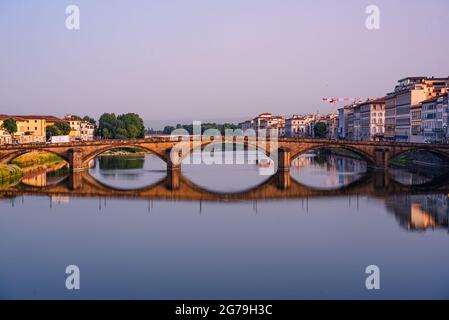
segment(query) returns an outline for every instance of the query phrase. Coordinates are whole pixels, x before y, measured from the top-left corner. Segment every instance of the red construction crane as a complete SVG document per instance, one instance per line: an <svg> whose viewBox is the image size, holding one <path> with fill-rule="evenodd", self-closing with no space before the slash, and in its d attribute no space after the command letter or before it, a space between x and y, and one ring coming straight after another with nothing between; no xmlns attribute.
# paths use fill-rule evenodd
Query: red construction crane
<svg viewBox="0 0 449 320"><path fill-rule="evenodd" d="M356 103L364 101L360 98L330 98L324 97L323 96L322 101L327 102L333 104L335 104L341 102L354 102Z"/></svg>

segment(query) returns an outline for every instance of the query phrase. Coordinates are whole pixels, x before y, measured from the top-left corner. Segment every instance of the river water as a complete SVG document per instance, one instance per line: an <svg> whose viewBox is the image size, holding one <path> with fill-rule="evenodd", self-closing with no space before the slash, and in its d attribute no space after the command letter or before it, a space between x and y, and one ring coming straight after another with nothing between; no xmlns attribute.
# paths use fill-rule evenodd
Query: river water
<svg viewBox="0 0 449 320"><path fill-rule="evenodd" d="M183 164L180 188L166 187L165 163L153 156L137 158L109 157L96 158L82 187L75 187L67 172L55 172L32 177L0 190L0 298L7 299L109 299L273 299L352 298L369 299L392 298L449 298L449 241L448 226L449 198L444 182L402 169L392 169L389 173L374 172L361 161L334 155L308 154L294 160L290 177L271 178L265 163L238 165L205 165ZM380 269L380 290L367 290L365 268L374 264ZM65 285L68 265L77 265L80 271L80 290L68 290Z"/></svg>

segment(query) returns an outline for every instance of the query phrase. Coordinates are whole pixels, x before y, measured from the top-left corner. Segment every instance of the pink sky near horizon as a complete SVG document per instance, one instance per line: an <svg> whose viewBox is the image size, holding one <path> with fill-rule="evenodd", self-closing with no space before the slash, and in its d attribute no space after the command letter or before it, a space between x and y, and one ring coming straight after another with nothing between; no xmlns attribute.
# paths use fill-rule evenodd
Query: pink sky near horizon
<svg viewBox="0 0 449 320"><path fill-rule="evenodd" d="M97 117L104 112L137 112L151 125L187 120L228 119L246 119L262 112L270 112L287 116L295 113L326 112L336 108L320 101L321 97L379 97L392 90L397 80L407 76L449 76L449 45L447 19L449 0L432 0L424 2L400 0L351 0L285 1L265 0L228 1L194 0L142 1L98 0L58 1L42 0L26 1L0 0L0 113L28 114L33 113L62 115L72 113ZM65 7L70 4L78 5L81 12L81 31L70 31L65 28ZM365 8L372 3L381 9L381 30L370 31L365 28Z"/></svg>

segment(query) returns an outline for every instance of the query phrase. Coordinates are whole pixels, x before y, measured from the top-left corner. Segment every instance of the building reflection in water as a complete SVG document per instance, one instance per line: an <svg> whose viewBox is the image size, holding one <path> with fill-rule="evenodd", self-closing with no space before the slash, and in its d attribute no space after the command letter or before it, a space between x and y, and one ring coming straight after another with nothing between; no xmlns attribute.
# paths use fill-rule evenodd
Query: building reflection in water
<svg viewBox="0 0 449 320"><path fill-rule="evenodd" d="M429 194L427 195L404 195L388 197L385 200L387 210L395 215L400 225L408 230L422 230L448 227L449 203L449 198L447 194Z"/></svg>
<svg viewBox="0 0 449 320"><path fill-rule="evenodd" d="M317 153L312 153L308 154L305 154L293 160L291 168L292 176L307 185L323 188L333 188L345 186L361 178L367 171L367 165L365 161L334 155L330 156Z"/></svg>
<svg viewBox="0 0 449 320"><path fill-rule="evenodd" d="M21 181L23 184L34 187L44 187L58 184L64 180L69 176L69 169L67 165L50 170L49 169L45 169L29 173L24 176Z"/></svg>
<svg viewBox="0 0 449 320"><path fill-rule="evenodd" d="M390 168L389 171L390 175L397 181L400 183L407 185L416 185L423 184L429 182L434 178L430 176L425 176L419 173L404 169L400 168Z"/></svg>

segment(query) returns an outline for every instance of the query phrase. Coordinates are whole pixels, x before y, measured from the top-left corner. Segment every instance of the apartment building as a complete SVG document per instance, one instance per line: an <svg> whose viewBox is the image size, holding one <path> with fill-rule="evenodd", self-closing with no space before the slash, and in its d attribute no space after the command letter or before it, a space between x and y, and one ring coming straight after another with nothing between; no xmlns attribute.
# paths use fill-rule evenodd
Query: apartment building
<svg viewBox="0 0 449 320"><path fill-rule="evenodd" d="M63 120L70 125L71 130L69 134L72 141L78 140L85 141L90 141L94 140L94 126L92 123L83 120L78 117L70 115L66 115Z"/></svg>
<svg viewBox="0 0 449 320"><path fill-rule="evenodd" d="M245 130L253 129L257 133L261 131L265 131L267 135L271 135L271 134L279 136L285 136L286 132L286 122L283 116L275 116L270 113L262 113L253 119L240 123L240 126L244 132Z"/></svg>
<svg viewBox="0 0 449 320"><path fill-rule="evenodd" d="M447 141L448 137L448 118L447 93L436 97L431 98L422 102L421 106L422 110L422 129L423 137L424 141L434 143L442 143Z"/></svg>
<svg viewBox="0 0 449 320"><path fill-rule="evenodd" d="M80 137L82 141L92 141L94 140L95 132L95 125L87 121L81 121L80 128Z"/></svg>
<svg viewBox="0 0 449 320"><path fill-rule="evenodd" d="M353 107L353 140L361 140L361 134L360 115L360 104L355 104Z"/></svg>
<svg viewBox="0 0 449 320"><path fill-rule="evenodd" d="M42 117L33 115L25 115L21 116L13 115L0 115L0 126L2 126L5 119L11 118L16 120L17 127L17 131L13 137L7 132L4 129L0 130L0 143L4 143L4 144L16 142L19 143L41 143L46 141L46 121Z"/></svg>
<svg viewBox="0 0 449 320"><path fill-rule="evenodd" d="M307 125L306 118L302 116L298 115L294 115L294 116L285 120L285 136L288 137L306 137L307 131Z"/></svg>
<svg viewBox="0 0 449 320"><path fill-rule="evenodd" d="M385 122L384 135L384 139L390 141L394 141L395 139L395 135L396 113L396 102L397 96L395 92L391 92L393 93L388 93L386 97L385 98Z"/></svg>
<svg viewBox="0 0 449 320"><path fill-rule="evenodd" d="M349 138L348 125L349 119L349 115L351 108L351 106L347 105L349 106L345 106L342 108L338 109L338 129L337 138L340 139L345 139Z"/></svg>
<svg viewBox="0 0 449 320"><path fill-rule="evenodd" d="M410 142L420 143L424 143L424 138L422 128L422 105L420 102L419 104L411 106L410 111L411 132L410 133Z"/></svg>
<svg viewBox="0 0 449 320"><path fill-rule="evenodd" d="M354 110L352 105L348 112L348 120L346 124L347 128L347 134L346 138L349 140L354 140Z"/></svg>
<svg viewBox="0 0 449 320"><path fill-rule="evenodd" d="M328 133L328 138L333 139L338 139L339 127L339 117L338 113L330 113L326 118Z"/></svg>
<svg viewBox="0 0 449 320"><path fill-rule="evenodd" d="M368 141L383 140L384 133L385 119L385 98L369 100L358 105L360 109L360 134L359 136L360 140Z"/></svg>
<svg viewBox="0 0 449 320"><path fill-rule="evenodd" d="M398 84L395 89L396 97L396 103L395 140L406 142L419 139L416 134L412 139L411 111L412 106L416 106L423 101L434 97L446 92L449 85L449 78L408 77L398 81Z"/></svg>

